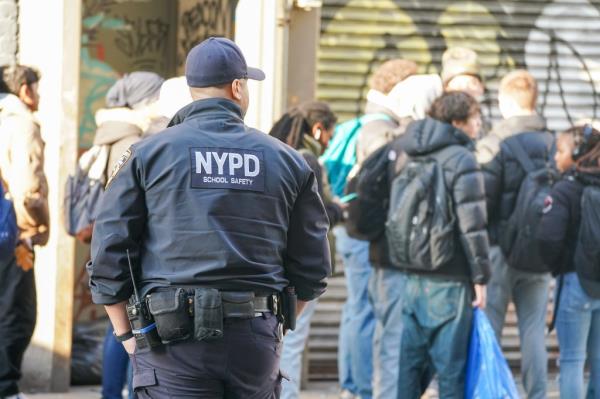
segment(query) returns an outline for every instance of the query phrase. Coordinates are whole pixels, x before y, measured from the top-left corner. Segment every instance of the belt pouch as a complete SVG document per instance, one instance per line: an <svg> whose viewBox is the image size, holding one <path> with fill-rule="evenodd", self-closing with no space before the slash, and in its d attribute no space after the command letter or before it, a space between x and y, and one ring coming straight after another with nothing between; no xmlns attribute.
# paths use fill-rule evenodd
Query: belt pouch
<svg viewBox="0 0 600 399"><path fill-rule="evenodd" d="M156 323L158 335L160 336L162 342L166 344L191 338L193 330L192 319L188 311L186 292L181 288L174 290L157 291L149 295L148 304L150 312L154 317Z"/></svg>
<svg viewBox="0 0 600 399"><path fill-rule="evenodd" d="M196 288L194 302L194 331L195 339L199 341L206 341L220 339L223 335L223 312L221 294L218 290L209 288Z"/></svg>
<svg viewBox="0 0 600 399"><path fill-rule="evenodd" d="M255 296L253 291L232 292L228 292L221 292L224 312L224 316L228 318L252 318L255 316L254 303L253 301Z"/></svg>

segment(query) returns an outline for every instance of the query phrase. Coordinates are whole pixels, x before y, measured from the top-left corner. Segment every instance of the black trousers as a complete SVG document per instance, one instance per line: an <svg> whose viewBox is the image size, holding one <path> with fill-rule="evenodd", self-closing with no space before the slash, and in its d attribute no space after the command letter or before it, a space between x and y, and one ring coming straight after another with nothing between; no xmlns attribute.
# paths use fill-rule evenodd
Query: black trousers
<svg viewBox="0 0 600 399"><path fill-rule="evenodd" d="M21 366L24 353L31 339L36 321L36 289L33 269L25 272L17 265L14 259L7 261L0 261L0 398L18 393L19 389L17 383L21 377Z"/></svg>
<svg viewBox="0 0 600 399"><path fill-rule="evenodd" d="M215 341L187 341L159 347L149 352L139 353L130 356L133 364L133 386L138 399L171 399L264 399L279 398L281 389L281 377L279 366L281 343L279 335L277 318L270 314L250 319L225 319L224 324L224 337Z"/></svg>

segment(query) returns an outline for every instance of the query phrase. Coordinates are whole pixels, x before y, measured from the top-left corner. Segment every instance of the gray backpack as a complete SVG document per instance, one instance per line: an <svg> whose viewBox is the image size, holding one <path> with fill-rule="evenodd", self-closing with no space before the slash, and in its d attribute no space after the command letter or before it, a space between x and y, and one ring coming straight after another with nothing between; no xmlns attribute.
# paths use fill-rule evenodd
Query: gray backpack
<svg viewBox="0 0 600 399"><path fill-rule="evenodd" d="M108 162L110 146L106 145L94 146L80 157L75 174L68 177L65 188L65 194L63 206L65 227L69 235L75 236L81 231L93 224L98 205L106 183L106 171Z"/></svg>
<svg viewBox="0 0 600 399"><path fill-rule="evenodd" d="M431 155L424 157L414 157L409 160L400 174L392 182L390 203L388 217L386 224L386 235L388 243L390 259L393 266L403 269L422 271L434 271L454 258L455 232L455 218L452 197L445 184L444 173L441 165L453 152L451 146L437 152L437 159Z"/></svg>

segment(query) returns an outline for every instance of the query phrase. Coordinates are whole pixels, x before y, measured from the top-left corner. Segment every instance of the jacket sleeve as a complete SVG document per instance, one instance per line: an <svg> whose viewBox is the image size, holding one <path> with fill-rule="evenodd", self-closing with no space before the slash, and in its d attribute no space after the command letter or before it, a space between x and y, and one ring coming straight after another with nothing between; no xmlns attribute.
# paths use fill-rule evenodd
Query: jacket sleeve
<svg viewBox="0 0 600 399"><path fill-rule="evenodd" d="M287 237L287 248L284 258L284 265L286 277L296 289L299 300L308 301L316 298L323 294L326 288L326 278L330 274L331 266L330 251L327 236L329 222L322 202L318 192L316 179L314 173L310 171L293 206Z"/></svg>
<svg viewBox="0 0 600 399"><path fill-rule="evenodd" d="M101 304L114 304L128 299L134 291L128 265L127 251L129 251L133 269L136 276L136 281L140 281L137 273L140 260L140 243L145 227L147 212L144 189L142 183L142 169L140 160L133 154L114 175L100 201L98 214L94 226L91 248L91 261L87 264L87 269L90 279L90 287L94 303Z"/></svg>
<svg viewBox="0 0 600 399"><path fill-rule="evenodd" d="M545 208L538 228L536 237L540 255L542 259L550 268L554 272L558 272L564 261L564 257L565 245L570 218L569 198L562 190L562 181L556 184L545 201Z"/></svg>
<svg viewBox="0 0 600 399"><path fill-rule="evenodd" d="M12 135L10 152L11 156L11 169L5 176L11 195L14 199L15 209L19 227L25 232L33 231L31 238L34 245L45 245L48 239L49 231L48 188L47 180L44 171L44 144L37 124L33 120L17 115L6 118L4 130L17 132Z"/></svg>
<svg viewBox="0 0 600 399"><path fill-rule="evenodd" d="M472 156L464 156L460 163L459 172L455 178L452 191L461 243L471 270L471 281L476 284L486 284L490 277L489 244L487 229L487 213L485 201L484 180L479 167Z"/></svg>

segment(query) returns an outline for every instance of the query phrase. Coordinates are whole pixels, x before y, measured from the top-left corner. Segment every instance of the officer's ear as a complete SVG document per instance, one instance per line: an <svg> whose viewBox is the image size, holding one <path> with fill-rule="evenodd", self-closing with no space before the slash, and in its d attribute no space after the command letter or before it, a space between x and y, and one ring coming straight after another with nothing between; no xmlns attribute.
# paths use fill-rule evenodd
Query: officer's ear
<svg viewBox="0 0 600 399"><path fill-rule="evenodd" d="M243 81L239 79L235 79L231 84L232 95L234 99L240 102L243 100L244 92Z"/></svg>

